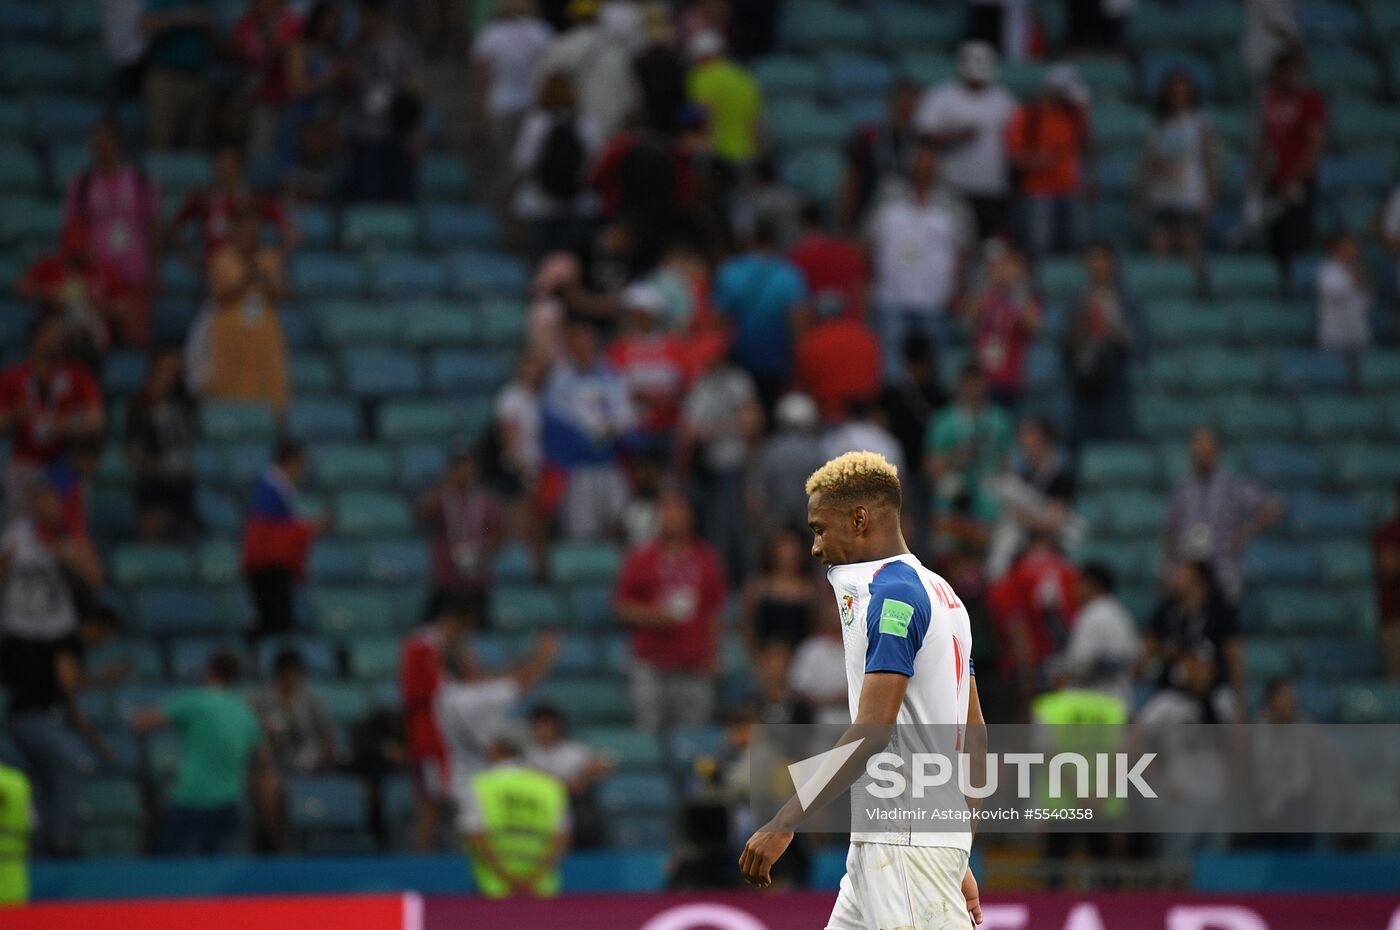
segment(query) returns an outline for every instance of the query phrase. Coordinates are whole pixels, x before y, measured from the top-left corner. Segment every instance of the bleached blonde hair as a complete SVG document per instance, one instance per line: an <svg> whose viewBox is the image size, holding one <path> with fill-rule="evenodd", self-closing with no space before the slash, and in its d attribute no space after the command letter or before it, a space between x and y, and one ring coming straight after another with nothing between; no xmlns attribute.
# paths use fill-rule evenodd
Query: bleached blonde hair
<svg viewBox="0 0 1400 930"><path fill-rule="evenodd" d="M869 451L851 451L835 457L816 470L807 480L805 490L809 496L820 491L827 502L853 503L874 498L881 499L899 508L901 500L901 485L897 468L882 455Z"/></svg>

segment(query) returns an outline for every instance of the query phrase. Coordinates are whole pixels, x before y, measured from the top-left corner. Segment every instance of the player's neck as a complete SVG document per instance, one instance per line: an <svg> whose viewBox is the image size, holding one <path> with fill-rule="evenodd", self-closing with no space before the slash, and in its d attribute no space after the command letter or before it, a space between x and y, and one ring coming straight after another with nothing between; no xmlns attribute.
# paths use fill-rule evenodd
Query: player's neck
<svg viewBox="0 0 1400 930"><path fill-rule="evenodd" d="M890 559L910 554L910 550L905 541L900 530L896 529L892 534L887 534L884 538L871 540L865 551L857 561L862 562L872 562Z"/></svg>

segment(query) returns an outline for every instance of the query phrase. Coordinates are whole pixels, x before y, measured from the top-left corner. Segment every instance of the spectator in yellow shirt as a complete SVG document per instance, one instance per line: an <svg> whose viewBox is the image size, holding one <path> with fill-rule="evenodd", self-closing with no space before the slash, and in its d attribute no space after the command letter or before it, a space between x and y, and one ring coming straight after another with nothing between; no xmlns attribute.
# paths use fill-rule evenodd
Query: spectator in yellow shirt
<svg viewBox="0 0 1400 930"><path fill-rule="evenodd" d="M708 112L711 149L716 159L737 166L746 165L754 159L758 150L758 127L762 109L761 90L752 75L741 66L726 57L724 40L718 32L707 30L696 35L689 44L688 52L692 65L687 77L687 95L692 102L701 106Z"/></svg>

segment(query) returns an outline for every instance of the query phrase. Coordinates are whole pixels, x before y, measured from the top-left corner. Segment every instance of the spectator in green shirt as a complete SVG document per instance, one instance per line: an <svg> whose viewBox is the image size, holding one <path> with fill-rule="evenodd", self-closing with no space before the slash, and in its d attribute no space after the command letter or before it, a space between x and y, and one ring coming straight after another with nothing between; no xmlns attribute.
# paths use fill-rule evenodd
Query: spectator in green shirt
<svg viewBox="0 0 1400 930"><path fill-rule="evenodd" d="M987 401L985 380L977 368L970 366L961 372L955 402L932 420L928 428L925 442L926 468L934 485L934 507L941 535L949 517L980 524L995 518L997 507L992 481L1006 469L1014 430L1011 417L1003 410Z"/></svg>
<svg viewBox="0 0 1400 930"><path fill-rule="evenodd" d="M259 721L247 701L234 690L239 672L239 661L233 653L225 651L210 656L203 686L167 699L161 706L139 712L133 725L142 734L169 726L180 736L180 756L174 785L170 791L162 849L168 855L210 855L236 852L242 836L241 801L248 796L250 768L270 764Z"/></svg>
<svg viewBox="0 0 1400 930"><path fill-rule="evenodd" d="M708 112L711 149L717 159L735 166L747 165L756 157L758 149L758 127L762 106L760 89L752 75L741 66L726 57L724 39L716 31L706 30L696 35L689 44L688 53L693 63L686 80L687 95L692 102L704 108Z"/></svg>

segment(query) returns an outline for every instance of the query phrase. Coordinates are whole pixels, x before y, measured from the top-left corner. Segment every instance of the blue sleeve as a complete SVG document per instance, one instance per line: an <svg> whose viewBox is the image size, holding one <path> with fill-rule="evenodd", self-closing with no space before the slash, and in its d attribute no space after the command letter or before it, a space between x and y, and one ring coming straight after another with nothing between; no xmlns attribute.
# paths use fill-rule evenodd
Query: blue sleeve
<svg viewBox="0 0 1400 930"><path fill-rule="evenodd" d="M969 656L968 663L968 669L970 677L975 677L975 666L972 658Z"/></svg>
<svg viewBox="0 0 1400 930"><path fill-rule="evenodd" d="M905 562L891 562L878 571L871 585L871 597L867 609L866 626L868 641L865 672L893 672L913 677L915 658L930 624L931 606L927 593L915 570Z"/></svg>

